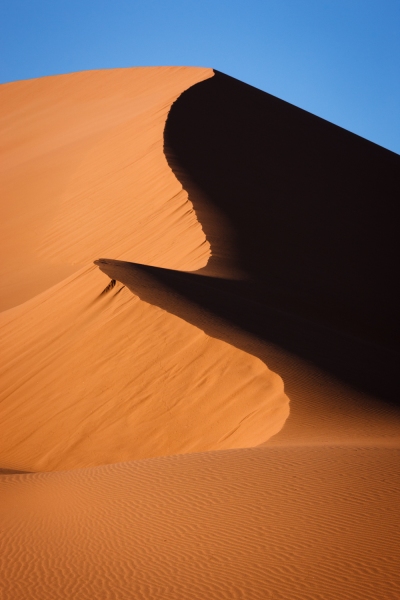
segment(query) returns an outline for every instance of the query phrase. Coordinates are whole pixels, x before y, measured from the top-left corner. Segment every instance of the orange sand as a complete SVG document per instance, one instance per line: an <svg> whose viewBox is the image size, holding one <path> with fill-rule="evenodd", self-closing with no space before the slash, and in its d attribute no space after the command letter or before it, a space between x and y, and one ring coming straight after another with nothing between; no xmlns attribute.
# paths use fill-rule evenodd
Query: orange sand
<svg viewBox="0 0 400 600"><path fill-rule="evenodd" d="M209 248L185 192L168 168L163 151L163 130L170 105L185 88L212 75L211 69L157 68L138 68L80 73L5 84L0 87L1 119L1 167L2 211L0 256L1 310L12 307L42 292L103 254L166 267L194 270L207 264Z"/></svg>
<svg viewBox="0 0 400 600"><path fill-rule="evenodd" d="M280 263L283 285L271 278L264 310L258 308L266 288L257 285L267 274L265 256L252 253L252 221L245 217L241 228L224 205L217 170L211 183L199 176L199 166L182 157L174 129L164 129L172 103L186 90L218 89L219 97L231 84L208 68L140 68L75 74L0 85L2 146L1 300L0 329L2 368L1 385L0 492L0 589L6 599L239 599L396 599L400 596L399 557L399 410L362 386L362 367L354 367L359 388L340 379L342 364L327 352L333 337L327 327L324 370L309 361L308 347L288 347L285 336L268 335L269 323L301 332L308 322L320 344L322 327L346 326L353 296L335 322L334 305L315 312L323 325L314 324L310 297L292 295L286 262ZM370 341L384 345L386 337L372 327L356 342L369 360ZM243 180L250 189L263 189L250 163L243 166ZM375 161L393 164L381 148ZM363 330L361 321L349 330L352 336ZM256 163L257 144L246 152ZM242 89L243 98L252 98L252 87ZM177 100L173 114L188 109ZM225 153L235 152L235 144L228 140Z"/></svg>

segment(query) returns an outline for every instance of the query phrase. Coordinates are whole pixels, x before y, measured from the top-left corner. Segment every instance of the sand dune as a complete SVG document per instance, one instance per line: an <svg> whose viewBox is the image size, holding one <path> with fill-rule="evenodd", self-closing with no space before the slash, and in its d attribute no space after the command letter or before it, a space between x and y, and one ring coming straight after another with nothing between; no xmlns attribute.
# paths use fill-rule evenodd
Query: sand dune
<svg viewBox="0 0 400 600"><path fill-rule="evenodd" d="M0 178L2 193L0 308L4 310L30 298L73 273L103 254L171 268L198 269L207 263L209 246L188 202L187 195L168 168L163 150L163 130L170 105L185 88L212 75L211 69L157 68L139 68L80 73L5 84L0 87L2 145Z"/></svg>
<svg viewBox="0 0 400 600"><path fill-rule="evenodd" d="M262 443L281 428L288 414L288 402L281 378L273 373L260 360L206 334L180 319L142 301L119 284L102 296L102 291L109 280L92 266L19 307L5 312L2 333L3 392L1 397L3 433L0 444L3 467L29 471L66 469L183 452L251 446Z"/></svg>
<svg viewBox="0 0 400 600"><path fill-rule="evenodd" d="M269 440L269 444L353 444L362 442L392 446L399 444L399 409L395 402L391 404L347 384L300 356L292 353L272 342L262 333L266 322L271 333L286 334L290 326L296 331L298 321L286 313L281 316L264 305L263 310L264 323L260 322L259 335L255 335L252 327L261 312L241 315L248 306L247 299L224 291L227 280L220 280L222 285L218 290L218 297L214 299L211 295L216 291L214 277L210 285L207 277L196 274L180 272L107 259L101 259L95 263L110 277L116 278L145 301L181 318L199 328L211 337L220 339L258 358L283 378L286 392L290 399L290 416L280 433ZM309 342L309 331L304 327L302 343L305 347Z"/></svg>
<svg viewBox="0 0 400 600"><path fill-rule="evenodd" d="M2 142L1 307L0 321L2 362L0 464L1 523L0 588L6 599L170 598L317 599L396 599L400 596L398 515L400 420L397 392L397 303L394 284L397 238L394 217L398 193L399 157L303 111L209 68L141 68L79 73L0 85Z"/></svg>
<svg viewBox="0 0 400 600"><path fill-rule="evenodd" d="M240 310L240 317L231 316L239 325L302 356L365 391L397 400L398 330L398 293L395 278L399 249L396 214L400 188L398 173L399 156L293 106L218 72L213 77L185 91L173 105L166 124L166 153L172 168L187 190L213 251L213 257L202 271L216 290L211 296L218 299L220 292L232 292L249 303L249 308ZM239 273L245 281L229 286L226 281L226 267ZM222 224L208 209L213 206L224 218ZM235 244L234 258L230 249L232 236Z"/></svg>
<svg viewBox="0 0 400 600"><path fill-rule="evenodd" d="M168 109L178 92L194 82L213 75L210 70L162 69L141 69L71 75L24 83L34 91L26 110L36 125L43 103L49 102L54 111L55 98L63 94L56 112L58 129L47 130L47 120L56 120L47 110L40 140L47 151L39 155L46 168L51 147L58 144L75 155L75 145L65 144L67 120L63 116L68 109L83 155L68 179L61 197L48 198L47 227L37 248L38 256L88 266L33 299L1 315L3 379L2 418L5 431L1 441L2 467L31 471L73 468L181 452L251 446L264 442L281 428L288 414L288 402L281 379L257 359L210 337L183 321L147 305L119 285L108 294L100 295L109 282L91 263L99 251L175 268L198 268L206 264L210 249L185 193L168 166L163 152L163 130ZM26 201L34 212L41 199L35 189ZM17 83L13 92L20 100L22 83ZM31 141L26 153L40 152ZM95 107L87 124L86 119L92 102ZM17 119L12 110L8 120ZM17 236L25 237L23 226ZM63 171L57 177L68 178Z"/></svg>

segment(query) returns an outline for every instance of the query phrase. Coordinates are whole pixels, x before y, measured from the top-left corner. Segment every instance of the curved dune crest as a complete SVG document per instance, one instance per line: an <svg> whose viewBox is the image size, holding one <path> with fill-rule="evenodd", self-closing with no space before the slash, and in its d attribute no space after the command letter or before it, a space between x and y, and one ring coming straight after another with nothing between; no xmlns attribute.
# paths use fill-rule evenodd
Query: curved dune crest
<svg viewBox="0 0 400 600"><path fill-rule="evenodd" d="M223 316L243 329L310 361L336 377L365 392L398 402L399 329L398 308L400 299L396 285L397 257L400 253L397 216L400 193L399 156L307 112L215 70L215 76L186 89L172 106L165 128L165 150L171 167L186 189L213 250L212 256L206 267L192 277L194 288L201 273L209 288L208 305L212 312ZM191 284L187 282L186 294L190 296ZM229 295L232 302L220 301Z"/></svg>
<svg viewBox="0 0 400 600"><path fill-rule="evenodd" d="M260 360L206 334L182 320L142 301L119 283L105 294L100 294L108 280L92 265L34 299L0 315L3 370L1 404L3 433L0 443L2 467L28 471L67 469L169 454L258 445L282 428L288 412L288 403L280 377L271 372Z"/></svg>
<svg viewBox="0 0 400 600"><path fill-rule="evenodd" d="M67 469L169 454L259 445L281 428L289 412L281 378L270 371L260 360L208 335L177 317L143 302L120 283L102 294L108 280L91 264L34 298L0 315L2 367L1 415L5 433L0 442L1 468L29 471ZM21 277L26 293L33 294L32 281L23 279L33 260L34 268L46 272L49 262L78 266L102 254L175 269L195 270L205 265L211 251L184 190L168 166L163 150L163 130L169 108L180 91L214 73L207 69L162 68L89 72L12 84L3 91L9 106L7 124L16 120L19 127L9 134L9 170L4 172L16 181L18 173L37 168L37 185L24 200L25 213L9 217L17 236L5 242L20 243L16 257L11 256L15 278ZM43 222L35 240L27 233L26 215ZM50 168L59 192L45 189L45 175ZM28 181L11 190L14 196L27 192ZM30 242L33 257L24 264ZM24 119L18 119L21 106L25 107ZM13 287L4 276L3 286Z"/></svg>
<svg viewBox="0 0 400 600"><path fill-rule="evenodd" d="M172 268L194 270L206 265L209 255L209 246L182 186L168 168L163 150L163 130L170 105L182 91L194 83L213 75L212 69L166 68L107 69L17 82L0 86L0 129L1 147L0 184L2 191L2 219L0 225L0 310L14 306L40 293L97 258L104 255Z"/></svg>

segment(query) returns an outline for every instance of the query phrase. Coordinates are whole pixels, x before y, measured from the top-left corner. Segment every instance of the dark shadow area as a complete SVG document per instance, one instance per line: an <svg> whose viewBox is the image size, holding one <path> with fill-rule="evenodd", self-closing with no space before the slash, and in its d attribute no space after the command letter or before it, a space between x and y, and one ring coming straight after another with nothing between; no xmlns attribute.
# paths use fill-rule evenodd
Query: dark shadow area
<svg viewBox="0 0 400 600"><path fill-rule="evenodd" d="M232 278L234 270L241 278L252 281L251 297L261 304L323 323L375 344L396 347L399 301L396 283L398 248L397 206L400 198L400 157L395 154L255 88L215 71L214 77L193 86L183 93L172 106L165 128L165 153L172 169L187 191L211 246L213 257L202 273ZM315 347L315 358L321 353L321 348Z"/></svg>
<svg viewBox="0 0 400 600"><path fill-rule="evenodd" d="M12 469L0 468L0 475L22 474L30 474L33 472L26 471L14 470Z"/></svg>
<svg viewBox="0 0 400 600"><path fill-rule="evenodd" d="M275 344L313 363L361 390L393 402L397 401L397 385L393 377L398 365L398 356L390 349L327 326L319 322L297 316L258 301L258 289L248 282L222 279L197 274L176 271L110 259L101 259L95 262L106 275L121 282L142 299L184 319L214 337L224 339L223 326L216 325L215 319L227 322L262 339Z"/></svg>
<svg viewBox="0 0 400 600"><path fill-rule="evenodd" d="M184 295L202 297L209 309L233 321L242 327L297 354L362 390L398 401L398 297L396 279L399 251L397 217L397 206L400 196L400 156L272 96L216 71L214 77L195 85L183 93L172 106L165 128L165 152L170 166L187 191L210 244L213 255L206 268L199 271L199 275L213 277L202 281L188 275L168 275L169 285ZM166 278L160 271L156 276Z"/></svg>
<svg viewBox="0 0 400 600"><path fill-rule="evenodd" d="M216 71L214 76L186 90L171 107L164 133L164 150L171 168L186 190L211 246L212 256L207 266L196 273L186 273L105 259L97 263L109 277L120 281L143 299L183 318L210 334L224 339L223 327L215 334L215 319L220 319L313 363L332 375L363 391L398 403L398 374L399 356L397 351L398 299L396 281L398 254L397 207L400 197L400 157L391 152L272 96Z"/></svg>

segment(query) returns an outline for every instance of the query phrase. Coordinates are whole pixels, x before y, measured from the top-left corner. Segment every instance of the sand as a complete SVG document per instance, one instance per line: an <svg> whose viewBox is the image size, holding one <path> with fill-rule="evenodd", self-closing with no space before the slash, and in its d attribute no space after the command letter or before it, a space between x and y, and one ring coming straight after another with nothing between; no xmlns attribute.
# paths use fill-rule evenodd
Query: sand
<svg viewBox="0 0 400 600"><path fill-rule="evenodd" d="M1 86L1 178L3 215L1 226L1 309L7 309L35 296L108 251L116 258L125 258L159 266L195 270L208 263L209 246L182 187L167 167L163 147L163 130L170 105L185 88L213 74L209 69L141 68L89 72L17 82Z"/></svg>
<svg viewBox="0 0 400 600"><path fill-rule="evenodd" d="M398 494L399 486L400 412L396 403L396 301L392 287L395 244L394 214L399 157L275 98L208 68L126 68L73 74L0 85L2 142L1 305L0 322L2 359L0 465L1 511L0 589L6 599L167 598L397 599L400 595Z"/></svg>

